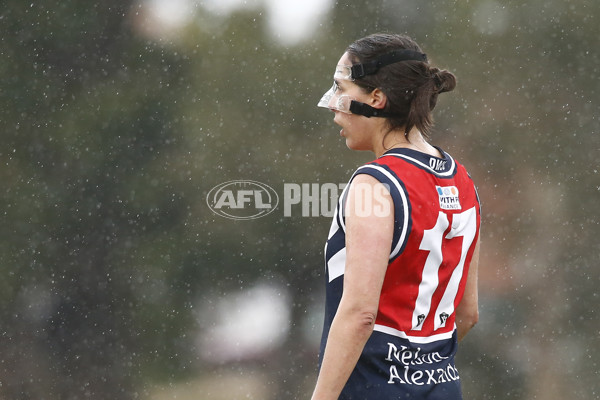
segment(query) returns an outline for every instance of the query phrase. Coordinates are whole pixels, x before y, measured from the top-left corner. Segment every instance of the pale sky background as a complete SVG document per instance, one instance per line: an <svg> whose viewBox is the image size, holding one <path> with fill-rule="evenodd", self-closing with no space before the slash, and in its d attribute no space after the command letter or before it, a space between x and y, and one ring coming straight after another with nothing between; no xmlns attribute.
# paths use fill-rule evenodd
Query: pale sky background
<svg viewBox="0 0 600 400"><path fill-rule="evenodd" d="M146 0L143 4L147 7L153 21L161 25L162 31L169 31L193 22L198 15L196 11L199 7L216 17L225 17L234 11L246 9L264 9L268 20L268 28L276 39L283 45L294 45L310 37L318 25L323 23L334 4L334 0Z"/></svg>

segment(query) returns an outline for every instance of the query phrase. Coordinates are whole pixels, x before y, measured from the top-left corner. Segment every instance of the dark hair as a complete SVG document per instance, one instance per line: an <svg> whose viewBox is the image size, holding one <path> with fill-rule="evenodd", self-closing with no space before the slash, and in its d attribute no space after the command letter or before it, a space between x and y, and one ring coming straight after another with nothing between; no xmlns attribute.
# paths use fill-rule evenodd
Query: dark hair
<svg viewBox="0 0 600 400"><path fill-rule="evenodd" d="M368 92L378 88L387 96L387 102L384 111L395 116L388 118L390 131L396 129L404 127L406 136L414 126L427 138L433 125L432 111L436 105L438 93L452 91L456 85L456 77L448 71L432 67L427 63L420 61L403 61L381 67L375 74L365 76L355 80L356 84ZM380 33L365 37L354 42L346 50L353 63L364 63L373 61L382 55L395 50L407 49L423 53L418 44L408 36L397 34L388 34Z"/></svg>

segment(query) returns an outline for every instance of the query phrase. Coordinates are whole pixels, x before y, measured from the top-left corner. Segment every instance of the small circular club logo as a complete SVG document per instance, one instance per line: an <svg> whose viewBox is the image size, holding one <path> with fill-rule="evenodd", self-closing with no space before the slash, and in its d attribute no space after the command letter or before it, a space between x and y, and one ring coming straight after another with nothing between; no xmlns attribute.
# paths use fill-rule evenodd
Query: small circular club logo
<svg viewBox="0 0 600 400"><path fill-rule="evenodd" d="M254 219L262 217L274 211L278 204L279 200L278 196L274 189L263 183L250 180L237 180L222 183L212 188L209 192L206 199L208 207L216 214L229 219L242 220Z"/></svg>

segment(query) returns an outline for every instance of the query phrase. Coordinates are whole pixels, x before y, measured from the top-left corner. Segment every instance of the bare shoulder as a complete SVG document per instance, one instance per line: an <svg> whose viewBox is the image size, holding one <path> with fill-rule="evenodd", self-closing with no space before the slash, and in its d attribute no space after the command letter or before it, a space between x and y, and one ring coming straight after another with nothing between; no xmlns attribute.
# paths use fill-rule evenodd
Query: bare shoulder
<svg viewBox="0 0 600 400"><path fill-rule="evenodd" d="M358 217L361 219L393 219L393 202L387 185L381 182L371 175L365 174L358 174L351 182L348 194L348 199L346 205L346 216L353 217Z"/></svg>

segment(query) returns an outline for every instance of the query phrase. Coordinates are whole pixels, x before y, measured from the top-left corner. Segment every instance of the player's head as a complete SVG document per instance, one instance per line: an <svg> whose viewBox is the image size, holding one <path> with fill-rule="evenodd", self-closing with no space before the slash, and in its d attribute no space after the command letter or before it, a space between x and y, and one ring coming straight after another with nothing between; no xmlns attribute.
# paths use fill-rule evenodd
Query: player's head
<svg viewBox="0 0 600 400"><path fill-rule="evenodd" d="M377 109L343 96L336 96L335 86L319 101L319 106L369 117L385 117L391 130L403 128L407 135L414 126L426 137L434 123L431 113L436 104L438 94L453 90L456 84L455 76L447 71L430 66L425 55L417 43L407 36L396 34L374 34L355 41L345 51L351 63L344 65L338 65L333 79L350 80L366 93L370 93L378 89L386 95L385 107Z"/></svg>

